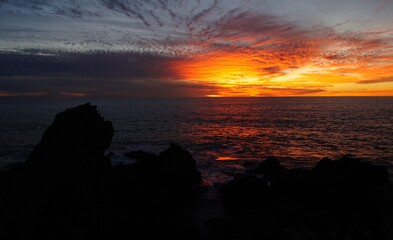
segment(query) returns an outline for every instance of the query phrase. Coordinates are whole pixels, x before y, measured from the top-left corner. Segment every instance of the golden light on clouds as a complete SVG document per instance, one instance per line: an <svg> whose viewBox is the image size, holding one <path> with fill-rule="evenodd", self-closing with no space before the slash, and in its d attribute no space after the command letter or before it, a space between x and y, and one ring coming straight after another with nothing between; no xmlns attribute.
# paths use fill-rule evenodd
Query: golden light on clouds
<svg viewBox="0 0 393 240"><path fill-rule="evenodd" d="M393 5L386 1L286 1L262 1L258 0L210 1L191 0L183 1L136 1L114 1L110 5L101 0L97 8L88 3L78 5L78 16L68 9L59 11L54 1L41 1L32 5L11 1L0 5L0 11L6 20L1 22L4 37L0 39L0 77L4 77L1 96L15 96L45 92L62 97L105 96L189 97L262 96L332 96L393 95L393 14ZM87 31L81 32L74 27L78 25ZM23 78L19 84L14 81L14 77ZM43 80L29 82L33 76ZM70 0L70 7L75 4Z"/></svg>
<svg viewBox="0 0 393 240"><path fill-rule="evenodd" d="M259 81L261 74L259 70L260 66L252 57L246 54L242 53L211 52L188 60L180 64L177 63L174 67L182 78L213 82L221 86L230 86L247 84L251 84Z"/></svg>
<svg viewBox="0 0 393 240"><path fill-rule="evenodd" d="M294 44L289 42L281 48L270 49L266 48L239 47L229 48L217 51L213 50L193 57L176 61L172 63L171 67L181 79L200 84L205 84L218 87L215 91L205 96L304 96L352 96L393 95L393 51L387 48L384 52L380 49L384 44L380 42L353 40L340 41L340 44L329 43L335 39L324 39L319 42L314 39L307 42ZM327 44L331 47L323 47Z"/></svg>

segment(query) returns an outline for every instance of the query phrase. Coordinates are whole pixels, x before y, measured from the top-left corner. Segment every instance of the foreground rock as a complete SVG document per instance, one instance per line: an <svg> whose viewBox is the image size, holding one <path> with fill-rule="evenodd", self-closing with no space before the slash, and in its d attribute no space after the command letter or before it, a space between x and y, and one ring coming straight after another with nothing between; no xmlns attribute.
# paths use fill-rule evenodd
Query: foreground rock
<svg viewBox="0 0 393 240"><path fill-rule="evenodd" d="M109 229L106 222L107 220L109 200L107 194L110 189L110 174L111 168L109 159L104 157L104 152L110 145L114 132L111 122L104 120L93 105L86 104L59 113L52 124L45 132L40 142L32 152L15 182L14 190L8 193L13 208L8 208L8 213L4 217L13 216L14 221L4 220L8 226L3 233L7 234L7 230L14 229L12 233L8 233L7 239L69 239L73 237L100 237L108 235Z"/></svg>
<svg viewBox="0 0 393 240"><path fill-rule="evenodd" d="M196 168L196 164L189 152L184 150L178 145L172 144L170 147L157 156L153 154L140 151L131 152L126 154L127 156L137 160L135 164L114 167L114 198L117 199L117 203L114 207L114 218L117 222L115 227L117 236L123 236L145 239L192 239L199 238L199 230L191 220L189 213L195 205L195 197L198 192L197 189L201 181L201 175ZM128 226L135 226L131 234Z"/></svg>
<svg viewBox="0 0 393 240"><path fill-rule="evenodd" d="M201 176L190 153L177 145L173 145L158 155L139 151L127 153L129 157L138 160L133 165L111 166L109 159L104 156L105 149L109 147L113 134L112 124L101 117L94 106L85 104L58 114L25 164L13 168L0 174L0 239L180 239L202 239L198 226L194 223L191 212L195 208ZM392 240L393 193L386 168L367 164L355 159L345 158L335 161L323 159L310 171L302 169L286 169L276 158L270 158L245 175L239 175L221 189L222 201L231 219L216 217L206 221L204 225L210 232L204 239L384 239Z"/></svg>
<svg viewBox="0 0 393 240"><path fill-rule="evenodd" d="M270 158L257 166L250 174L237 177L222 188L221 195L227 211L233 216L229 228L234 239L300 239L304 238L355 239L391 239L392 233L392 187L389 183L387 171L385 167L371 165L352 158L345 158L335 161L326 158L321 160L313 170L295 169L287 169L281 165L277 159Z"/></svg>
<svg viewBox="0 0 393 240"><path fill-rule="evenodd" d="M188 151L184 150L178 145L172 144L169 148L162 152L157 156L153 154L140 151L130 152L126 154L127 156L138 160L136 163L129 167L133 177L140 178L144 183L161 189L161 191L170 191L174 194L182 194L191 190L198 186L202 179L200 172L196 169L196 163L192 156Z"/></svg>
<svg viewBox="0 0 393 240"><path fill-rule="evenodd" d="M111 122L104 120L93 105L85 104L59 113L52 124L45 132L40 142L23 165L0 174L0 185L3 189L0 193L0 239L195 239L199 238L199 231L186 213L192 202L195 188L202 180L190 153L175 144L158 156L140 153L138 162L132 166L113 167L104 153L111 143L114 131Z"/></svg>

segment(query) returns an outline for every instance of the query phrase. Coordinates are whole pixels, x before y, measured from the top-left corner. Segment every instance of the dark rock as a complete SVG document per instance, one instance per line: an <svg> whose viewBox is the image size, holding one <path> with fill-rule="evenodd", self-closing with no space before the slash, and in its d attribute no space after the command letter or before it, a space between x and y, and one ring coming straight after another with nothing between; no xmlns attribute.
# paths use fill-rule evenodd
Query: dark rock
<svg viewBox="0 0 393 240"><path fill-rule="evenodd" d="M193 222L186 218L181 216L177 216L169 219L166 219L166 222L162 224L163 229L162 230L163 233L169 236L172 236L171 239L193 239L200 236L200 232L199 229Z"/></svg>
<svg viewBox="0 0 393 240"><path fill-rule="evenodd" d="M61 160L69 162L69 159L96 159L104 156L104 152L110 145L114 132L113 127L110 121L105 121L100 115L95 106L93 106L88 103L74 108L69 109L56 115L55 119L51 126L46 130L40 142L27 160L26 163L35 167L39 167L46 164L62 164Z"/></svg>
<svg viewBox="0 0 393 240"><path fill-rule="evenodd" d="M389 183L388 172L386 168L381 166L372 165L368 163L362 162L356 159L348 157L345 157L337 161L333 161L327 158L323 158L316 166L313 170L315 177L319 180L324 182L339 181L345 181L352 182L359 185L364 184L368 186L371 185L383 185Z"/></svg>
<svg viewBox="0 0 393 240"><path fill-rule="evenodd" d="M159 156L159 161L165 165L164 169L165 174L169 175L175 181L179 184L181 188L191 188L197 185L199 185L202 179L200 172L196 169L196 163L189 151L183 150L179 145L173 144L168 149L162 152Z"/></svg>
<svg viewBox="0 0 393 240"><path fill-rule="evenodd" d="M389 187L388 170L384 167L369 164L350 157L345 157L335 161L325 158L320 161L312 171L313 177L318 187L315 192L322 211L326 212L327 216L334 221L338 227L336 235L340 238L344 238L350 234L359 238L370 233L374 234L373 239L379 234L378 226L381 225L381 220L377 211L377 202L379 189Z"/></svg>
<svg viewBox="0 0 393 240"><path fill-rule="evenodd" d="M225 219L215 217L213 218L209 219L203 223L208 228L212 230L216 230L228 228L230 225L230 221Z"/></svg>
<svg viewBox="0 0 393 240"><path fill-rule="evenodd" d="M142 151L134 152L133 155L139 158L139 161L132 165L133 173L135 176L139 176L140 180L151 187L156 187L165 192L167 191L177 195L191 191L192 189L200 184L202 178L200 173L196 167L196 163L192 156L188 151L184 150L178 145L172 144L169 148L162 152L157 156L153 154L146 153Z"/></svg>
<svg viewBox="0 0 393 240"><path fill-rule="evenodd" d="M204 222L204 226L208 228L207 235L207 239L216 240L223 239L227 240L238 239L235 235L233 230L235 229L232 224L230 220L215 217L210 219L209 219Z"/></svg>
<svg viewBox="0 0 393 240"><path fill-rule="evenodd" d="M198 192L196 187L201 183L201 175L196 167L196 163L189 152L174 144L173 143L170 147L158 155L159 156L141 151L132 152L127 155L139 161L131 165L114 167L114 193L113 198L117 200L114 209L114 214L116 234L120 234L121 238L132 238L151 239L193 239L199 236L199 229L189 220L187 215L175 214L179 211L182 212L191 207L195 196ZM133 226L133 232L129 231L129 226Z"/></svg>
<svg viewBox="0 0 393 240"><path fill-rule="evenodd" d="M109 160L104 157L104 152L110 145L114 131L111 122L103 120L94 105L86 104L59 113L52 124L45 132L40 142L35 148L27 160L22 174L18 179L16 187L20 193L12 192L10 198L22 198L15 207L8 213L15 218L14 224L19 230L17 239L36 239L40 238L47 239L95 238L107 239L109 230L107 220L109 205L108 194L110 190L111 168Z"/></svg>
<svg viewBox="0 0 393 240"><path fill-rule="evenodd" d="M246 215L260 212L257 210L262 206L264 201L267 194L268 187L267 182L255 176L251 175L241 175L236 177L230 182L221 188L221 193L222 199L224 206L229 213L236 215Z"/></svg>
<svg viewBox="0 0 393 240"><path fill-rule="evenodd" d="M189 152L174 144L157 156L143 151L129 152L128 156L137 160L136 164L112 167L109 158L113 153L105 157L104 152L109 147L114 131L111 123L103 119L94 106L86 104L59 113L27 160L22 166L0 173L0 186L4 187L0 193L0 239L159 239L198 239L200 236L198 227L190 220L190 215L182 214L191 204L196 188L201 183L201 175L196 167L196 163Z"/></svg>
<svg viewBox="0 0 393 240"><path fill-rule="evenodd" d="M281 164L275 157L268 157L265 161L261 162L255 170L255 174L263 174L263 177L269 181L273 181L280 178L284 177L287 172L287 169L283 166Z"/></svg>
<svg viewBox="0 0 393 240"><path fill-rule="evenodd" d="M316 236L332 236L336 239L390 239L385 236L391 236L388 226L392 226L392 221L387 219L391 214L392 204L387 204L390 192L392 188L388 180L388 174L386 168L365 163L353 158L346 157L336 161L324 158L312 170L302 169L285 169L276 158L270 158L260 164L253 172L257 175L262 174L261 178L251 175L238 176L222 188L222 201L231 217L231 231L235 239L290 239L304 235L304 229Z"/></svg>
<svg viewBox="0 0 393 240"><path fill-rule="evenodd" d="M244 168L245 166L246 168L255 166L257 163L256 161L245 161L243 164Z"/></svg>
<svg viewBox="0 0 393 240"><path fill-rule="evenodd" d="M114 151L113 153L112 151L108 153L105 155L105 157L110 158L114 157L116 155Z"/></svg>
<svg viewBox="0 0 393 240"><path fill-rule="evenodd" d="M180 146L173 144L158 156L142 152L136 152L140 159L135 163L131 165L114 167L114 194L113 198L118 202L114 207L116 218L123 219L130 225L136 225L141 227L141 219L153 219L157 217L156 215L170 215L176 210L185 207L193 198L197 192L196 190L201 181L201 175L196 168L196 164L191 155L188 151L183 150Z"/></svg>
<svg viewBox="0 0 393 240"><path fill-rule="evenodd" d="M126 156L129 158L137 160L151 160L157 157L155 154L146 152L141 150L137 150L139 151L131 151L127 153L125 153L125 157Z"/></svg>

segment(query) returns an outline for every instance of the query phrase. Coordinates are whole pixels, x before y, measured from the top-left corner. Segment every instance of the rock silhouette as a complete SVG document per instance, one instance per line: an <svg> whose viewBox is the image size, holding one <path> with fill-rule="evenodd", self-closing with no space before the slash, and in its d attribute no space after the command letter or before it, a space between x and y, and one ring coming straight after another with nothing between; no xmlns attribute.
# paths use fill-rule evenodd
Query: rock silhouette
<svg viewBox="0 0 393 240"><path fill-rule="evenodd" d="M69 239L73 236L86 237L100 237L108 235L109 231L105 217L108 213L109 200L107 194L110 186L111 172L110 160L104 157L104 152L110 145L114 132L111 122L104 120L93 105L86 104L74 108L68 109L58 114L52 124L45 132L40 142L35 148L27 160L17 184L17 188L21 190L19 203L21 210L17 220L14 224L20 228L15 234L19 234L18 239Z"/></svg>
<svg viewBox="0 0 393 240"><path fill-rule="evenodd" d="M179 145L173 144L168 148L157 156L153 154L140 151L126 153L126 155L139 160L132 166L134 172L133 175L138 175L141 177L145 178L144 182L149 182L153 186L162 185L167 187L168 191L170 187L174 194L189 190L200 184L202 177L196 167L196 163L192 156L189 152L184 150Z"/></svg>
<svg viewBox="0 0 393 240"><path fill-rule="evenodd" d="M138 160L137 162L131 165L114 167L114 197L118 203L114 208L116 231L117 236L123 236L136 237L142 239L146 238L173 239L191 239L199 236L199 230L192 222L186 212L192 207L197 188L201 181L201 175L197 169L195 161L189 152L184 150L178 145L173 144L167 149L158 155L139 151L130 152L125 155ZM134 232L129 232L129 225L135 226Z"/></svg>
<svg viewBox="0 0 393 240"><path fill-rule="evenodd" d="M243 164L251 169L245 174L237 175L220 189L220 198L229 218L213 217L198 225L195 221L195 214L199 209L201 175L191 154L175 143L158 155L141 151L130 152L125 155L137 161L130 165L112 166L109 158L104 155L106 149L110 146L114 131L112 124L101 117L95 106L85 104L59 113L25 163L0 173L0 239L164 239L173 240L193 239L224 240L253 239L347 239L392 240L393 193L386 168L347 157L334 161L327 158L321 159L313 169L287 169L274 156L258 164ZM201 234L201 224L206 228L207 234Z"/></svg>
<svg viewBox="0 0 393 240"><path fill-rule="evenodd" d="M390 229L392 221L387 219L387 215L391 216L391 204L386 203L387 199L391 199L392 189L388 179L388 173L386 168L365 163L353 158L345 157L335 161L325 158L320 161L312 170L298 169L285 169L276 158L269 158L257 166L252 172L258 176L244 175L236 178L223 187L221 196L228 211L232 216L232 228L234 239L295 239L310 234L316 238L330 236L334 239L390 239L391 235ZM251 213L245 217L244 213ZM249 237L244 237L246 232ZM306 228L308 233L303 232Z"/></svg>
<svg viewBox="0 0 393 240"><path fill-rule="evenodd" d="M95 106L84 104L57 114L55 120L45 132L40 142L23 165L0 174L0 186L4 187L0 200L0 239L122 239L126 238L139 239L189 239L199 235L199 231L195 224L182 211L188 205L201 178L191 154L177 145L173 145L158 156L142 152L131 155L141 160L131 166L112 166L109 158L104 156L105 151L110 145L114 132L111 122L103 120Z"/></svg>

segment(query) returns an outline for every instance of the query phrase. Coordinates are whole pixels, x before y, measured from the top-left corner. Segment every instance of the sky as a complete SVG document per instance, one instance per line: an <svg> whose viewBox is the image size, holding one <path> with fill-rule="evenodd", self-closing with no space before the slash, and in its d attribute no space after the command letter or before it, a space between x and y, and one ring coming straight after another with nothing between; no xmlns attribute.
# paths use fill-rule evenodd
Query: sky
<svg viewBox="0 0 393 240"><path fill-rule="evenodd" d="M393 0L215 0L13 0L0 0L0 97L52 97L56 98L97 97L258 97L273 96L393 96Z"/></svg>

